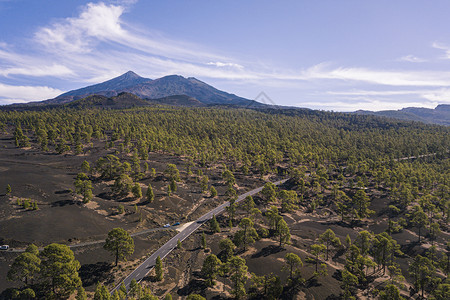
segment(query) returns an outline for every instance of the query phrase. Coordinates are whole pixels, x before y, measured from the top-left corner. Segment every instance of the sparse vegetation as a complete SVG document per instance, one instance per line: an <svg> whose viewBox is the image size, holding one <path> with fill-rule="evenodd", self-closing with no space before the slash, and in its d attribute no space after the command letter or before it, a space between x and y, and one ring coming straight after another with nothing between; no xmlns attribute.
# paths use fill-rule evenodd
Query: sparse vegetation
<svg viewBox="0 0 450 300"><path fill-rule="evenodd" d="M448 299L448 249L449 191L448 128L338 113L295 110L261 110L152 106L122 110L112 110L63 108L29 111L0 111L0 123L7 138L1 143L10 143L18 159L30 150L40 157L51 153L61 171L67 163L74 172L55 174L64 180L59 189L49 190L31 181L20 186L16 181L1 182L8 196L2 205L14 212L14 218L2 221L1 226L16 219L13 228L29 239L19 223L32 215L61 216L57 221L48 223L47 231L56 224L72 229L71 235L64 238L73 242L79 227L85 239L103 234L114 226L122 226L129 231L160 227L167 223L195 221L199 215L229 199L231 204L223 215L214 216L205 229L208 234L199 233L177 243L176 255L169 255L164 262L159 258L155 270L156 283L133 284L132 297L150 299L168 294L186 296L187 292L224 297L228 292L237 298L287 298L300 293L319 299L330 297L349 299L364 296L382 299L399 299L410 296L437 299ZM132 262L102 271L94 296L95 281L82 290L80 277L87 280L86 270L102 269L100 265L79 266L67 247L52 246L43 251L30 250L11 258L8 278L22 285L14 293L19 297L65 297L76 292L78 299L105 297L112 285L106 278L111 275L114 281L138 264L138 259L159 246L155 244L133 256L134 242L125 230L116 228L108 234L105 249L112 252L117 266L120 259L129 258ZM52 253L61 253L72 272L62 274L51 261ZM264 186L262 192L237 203L237 196L258 186ZM286 177L291 178L278 188L269 182ZM85 218L74 227L69 217ZM428 153L433 155L415 159L399 159ZM190 284L200 280L205 284L194 290ZM51 295L36 287L43 283ZM111 297L123 297L123 288ZM136 245L148 243L143 237ZM96 257L98 264L108 259ZM171 232L158 237L163 241ZM108 230L95 231L97 225ZM87 205L79 205L80 198ZM10 184L14 186L13 198Z"/></svg>

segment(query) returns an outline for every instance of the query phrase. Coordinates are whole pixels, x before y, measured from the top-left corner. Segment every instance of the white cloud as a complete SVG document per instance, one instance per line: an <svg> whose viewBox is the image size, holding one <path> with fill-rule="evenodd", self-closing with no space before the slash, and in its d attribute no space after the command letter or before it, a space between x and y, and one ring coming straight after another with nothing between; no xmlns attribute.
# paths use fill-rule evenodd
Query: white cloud
<svg viewBox="0 0 450 300"><path fill-rule="evenodd" d="M13 103L26 102L53 98L62 93L62 91L60 90L45 86L18 86L8 85L0 83L0 103Z"/></svg>
<svg viewBox="0 0 450 300"><path fill-rule="evenodd" d="M218 67L229 67L234 68L241 69L245 68L242 65L234 63L215 62L210 62L206 64Z"/></svg>
<svg viewBox="0 0 450 300"><path fill-rule="evenodd" d="M427 60L417 57L413 55L407 55L402 57L401 56L400 61L412 62L417 63L426 62Z"/></svg>
<svg viewBox="0 0 450 300"><path fill-rule="evenodd" d="M67 18L55 23L48 27L44 27L38 30L35 34L35 40L45 46L50 50L54 52L63 51L69 52L86 53L92 50L92 47L95 46L96 39L104 40L113 39L123 35L126 33L121 26L120 17L124 11L124 7L113 5L106 5L101 2L96 4L92 3L88 4L77 18Z"/></svg>
<svg viewBox="0 0 450 300"><path fill-rule="evenodd" d="M444 50L445 54L446 55L441 58L445 59L450 59L450 47L449 47L438 42L433 42L432 47L436 49L443 50Z"/></svg>
<svg viewBox="0 0 450 300"><path fill-rule="evenodd" d="M55 64L50 66L40 66L20 67L11 67L13 68L0 69L0 75L3 76L16 75L39 76L37 77L44 76L60 76L73 75L72 70L62 65Z"/></svg>
<svg viewBox="0 0 450 300"><path fill-rule="evenodd" d="M350 100L332 101L314 101L298 102L294 105L301 107L306 107L315 109L326 110L331 110L336 111L347 112L356 111L361 109L366 110L376 111L385 110L398 110L407 107L416 107L435 108L438 104L437 102L433 103L425 103L417 101L401 102L391 102L384 100L369 98L360 97L355 99Z"/></svg>
<svg viewBox="0 0 450 300"><path fill-rule="evenodd" d="M20 75L25 76L49 76L69 78L81 86L85 83L96 83L109 79L129 70L132 70L143 76L153 78L174 74L219 80L232 84L246 86L252 85L255 93L267 88L289 89L301 95L313 94L312 90L319 91L323 97L323 107L330 107L333 103L342 108L346 107L344 103L348 98L349 107L360 105L366 109L373 107L402 107L402 101L418 101L422 99L429 105L437 101L446 102L450 95L450 72L425 70L388 70L359 67L334 66L329 63L323 63L295 70L283 69L277 70L269 65L227 57L202 46L168 38L157 32L139 29L125 22L123 16L135 0L118 0L105 3L90 3L82 7L78 16L58 20L37 30L25 54L14 52L14 47L0 42L0 76ZM39 100L55 97L63 91L47 87L15 87L3 85L4 95L0 102L11 101L6 99ZM406 55L399 60L411 62L424 62L424 60L412 55ZM433 47L446 51L446 58L450 58L450 48L437 43ZM388 97L402 100L397 102L390 101ZM342 92L342 87L354 89ZM333 91L337 86L341 90Z"/></svg>
<svg viewBox="0 0 450 300"><path fill-rule="evenodd" d="M325 64L319 64L308 69L302 72L304 76L300 76L299 79L309 80L316 79L331 79L349 81L361 81L369 83L391 86L450 86L450 72L428 71L404 71L382 70L373 70L365 68L349 68L341 67L333 69L327 69Z"/></svg>

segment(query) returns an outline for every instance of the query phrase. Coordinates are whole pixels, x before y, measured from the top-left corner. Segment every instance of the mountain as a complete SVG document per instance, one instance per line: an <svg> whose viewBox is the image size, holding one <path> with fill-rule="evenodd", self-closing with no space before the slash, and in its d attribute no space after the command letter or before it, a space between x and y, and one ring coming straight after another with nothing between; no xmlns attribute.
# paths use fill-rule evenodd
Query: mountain
<svg viewBox="0 0 450 300"><path fill-rule="evenodd" d="M172 105L179 106L200 106L204 105L198 100L192 97L185 95L172 95L174 96L169 96L161 98L148 100L151 102L154 102L160 104Z"/></svg>
<svg viewBox="0 0 450 300"><path fill-rule="evenodd" d="M146 82L151 81L151 79L144 78L131 71L129 71L120 76L104 82L79 89L70 91L60 95L55 98L50 100L44 101L47 104L61 103L65 103L80 99L94 94L98 95L109 96L115 96L122 92L126 89L139 84Z"/></svg>
<svg viewBox="0 0 450 300"><path fill-rule="evenodd" d="M66 107L83 109L84 108L92 108L99 107L107 109L121 109L134 107L139 106L146 106L150 105L150 103L133 94L122 92L116 96L110 97L105 96L101 95L91 95L84 98L72 101L64 104Z"/></svg>
<svg viewBox="0 0 450 300"><path fill-rule="evenodd" d="M355 112L356 114L373 115L404 120L414 121L418 121L431 124L436 124L450 126L450 105L442 104L433 109L411 107L398 110L373 111L369 111L359 110Z"/></svg>
<svg viewBox="0 0 450 300"><path fill-rule="evenodd" d="M182 102L184 106L189 104L202 105L208 105L213 104L246 106L250 105L256 107L265 105L258 102L240 97L217 89L193 77L187 78L177 75L172 75L153 80L151 79L142 77L131 71L120 76L104 82L64 93L52 99L41 102L41 104L61 104L84 98L91 95L100 95L108 97L112 97L124 92L135 95L143 99L156 100L156 102L164 103L164 99L169 102L176 100L168 97L177 96L176 102ZM182 95L189 97L184 99L179 98ZM197 99L195 101L187 100L189 98Z"/></svg>

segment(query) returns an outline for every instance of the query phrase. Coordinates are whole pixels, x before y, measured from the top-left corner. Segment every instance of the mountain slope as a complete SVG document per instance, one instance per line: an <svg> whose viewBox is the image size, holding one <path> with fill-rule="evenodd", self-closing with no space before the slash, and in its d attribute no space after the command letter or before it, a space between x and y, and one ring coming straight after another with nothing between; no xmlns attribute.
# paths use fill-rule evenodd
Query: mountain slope
<svg viewBox="0 0 450 300"><path fill-rule="evenodd" d="M360 110L355 112L356 114L373 115L386 117L404 120L414 121L418 121L431 124L438 124L443 125L450 126L450 105L441 104L443 105L438 105L435 109L421 108L412 107L406 108L400 110L396 110L376 111L378 112Z"/></svg>
<svg viewBox="0 0 450 300"><path fill-rule="evenodd" d="M141 77L132 71L129 71L120 76L104 82L90 86L75 90L70 91L63 94L53 99L46 101L46 103L64 103L69 102L83 98L87 97L87 96L96 94L110 97L111 96L115 96L124 91L124 89L146 82L151 81L151 79Z"/></svg>
<svg viewBox="0 0 450 300"><path fill-rule="evenodd" d="M185 78L181 76L175 75L166 76L155 80L144 78L131 71L122 75L102 83L67 92L53 99L41 102L44 104L61 104L84 98L91 95L102 95L108 97L116 96L120 93L124 92L136 95L144 99L159 99L171 96L180 95L185 95L195 99L206 105L210 104L241 105L263 106L263 104L234 95L217 89L195 78ZM184 105L189 103L185 101Z"/></svg>
<svg viewBox="0 0 450 300"><path fill-rule="evenodd" d="M118 96L109 97L101 95L90 95L85 98L72 101L63 105L67 106L66 107L82 109L85 108L96 108L117 109L132 108L130 107L144 106L151 105L148 101L144 100L137 96L132 94L123 92L117 95Z"/></svg>

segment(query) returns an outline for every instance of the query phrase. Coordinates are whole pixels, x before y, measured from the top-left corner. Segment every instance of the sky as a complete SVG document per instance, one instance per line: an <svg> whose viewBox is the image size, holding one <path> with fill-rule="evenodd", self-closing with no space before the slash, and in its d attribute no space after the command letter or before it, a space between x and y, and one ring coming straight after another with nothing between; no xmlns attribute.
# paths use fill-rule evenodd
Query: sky
<svg viewBox="0 0 450 300"><path fill-rule="evenodd" d="M281 1L255 0L230 1L220 0L163 1L137 0L98 1L24 0L0 0L0 104L36 101L53 98L64 92L108 80L131 70L144 77L154 79L173 74L196 78L227 92L272 104L338 111L401 109L405 107L422 107L433 108L440 104L450 104L450 0L384 0L372 1L350 0L285 0ZM269 99L257 98L263 92Z"/></svg>

